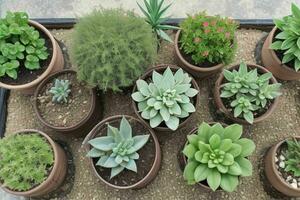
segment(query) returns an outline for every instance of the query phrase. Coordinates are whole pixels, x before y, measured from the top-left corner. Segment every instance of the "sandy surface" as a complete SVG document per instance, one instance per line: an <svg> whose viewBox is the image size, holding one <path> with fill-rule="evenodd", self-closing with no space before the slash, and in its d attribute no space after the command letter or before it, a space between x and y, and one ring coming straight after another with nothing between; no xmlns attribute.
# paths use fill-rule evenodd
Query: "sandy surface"
<svg viewBox="0 0 300 200"><path fill-rule="evenodd" d="M177 161L177 155L181 150L185 137L192 128L203 121L217 121L219 120L215 113L215 108L212 102L212 90L216 76L206 80L198 81L201 95L200 105L197 109L197 113L189 126L172 134L157 134L160 141L163 155L163 159L161 169L155 180L146 188L136 191L120 191L109 188L95 177L90 168L85 157L85 153L81 146L82 139L77 139L64 136L47 129L40 124L34 114L31 102L29 97L23 96L16 92L11 92L8 105L7 134L20 129L27 128L34 128L42 130L49 134L53 137L65 140L71 147L74 157L76 167L75 182L72 190L66 197L60 199L78 199L82 200L111 199L157 199L172 200L179 199L218 200L224 199L229 200L253 199L262 200L273 199L274 193L263 189L269 185L265 181L261 181L262 168L261 165L261 159L267 148L276 142L287 137L299 134L300 95L299 91L300 87L300 81L288 82L283 82L282 95L278 108L272 116L265 121L259 124L245 127L245 132L244 136L253 139L257 147L254 155L250 157L254 167L253 177L240 178L240 184L236 192L231 193L219 192L207 192L197 186L188 186L183 179L182 174ZM266 34L261 31L255 30L238 30L237 35L239 46L235 62L237 63L243 60L249 63L255 63L254 54L254 50L257 42ZM130 95L106 93L104 100L104 117L116 114L128 114L135 115L130 106ZM173 50L172 45L163 43L157 63L174 63ZM69 46L69 38L71 30L65 31L53 31L55 37ZM280 196L276 199L285 199Z"/></svg>

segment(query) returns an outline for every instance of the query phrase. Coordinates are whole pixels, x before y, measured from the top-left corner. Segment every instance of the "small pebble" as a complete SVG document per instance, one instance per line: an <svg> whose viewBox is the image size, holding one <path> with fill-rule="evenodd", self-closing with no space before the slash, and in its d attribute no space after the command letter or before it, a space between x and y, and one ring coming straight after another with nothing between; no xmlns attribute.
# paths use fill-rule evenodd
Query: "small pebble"
<svg viewBox="0 0 300 200"><path fill-rule="evenodd" d="M282 161L286 160L284 159L286 158L282 155L280 155L279 159Z"/></svg>
<svg viewBox="0 0 300 200"><path fill-rule="evenodd" d="M59 114L58 119L61 119L62 117L62 115L60 115Z"/></svg>
<svg viewBox="0 0 300 200"><path fill-rule="evenodd" d="M63 120L63 124L65 125L67 121L67 119L65 117Z"/></svg>
<svg viewBox="0 0 300 200"><path fill-rule="evenodd" d="M285 168L285 163L281 161L279 164L280 169L281 168Z"/></svg>
<svg viewBox="0 0 300 200"><path fill-rule="evenodd" d="M297 183L297 180L295 179L292 180L293 183Z"/></svg>
<svg viewBox="0 0 300 200"><path fill-rule="evenodd" d="M275 163L279 162L278 161L278 158L276 156L275 158Z"/></svg>
<svg viewBox="0 0 300 200"><path fill-rule="evenodd" d="M290 177L289 175L286 179L287 182L291 181L292 179L291 175Z"/></svg>
<svg viewBox="0 0 300 200"><path fill-rule="evenodd" d="M291 187L296 188L298 188L297 183L291 183L291 185L290 183Z"/></svg>

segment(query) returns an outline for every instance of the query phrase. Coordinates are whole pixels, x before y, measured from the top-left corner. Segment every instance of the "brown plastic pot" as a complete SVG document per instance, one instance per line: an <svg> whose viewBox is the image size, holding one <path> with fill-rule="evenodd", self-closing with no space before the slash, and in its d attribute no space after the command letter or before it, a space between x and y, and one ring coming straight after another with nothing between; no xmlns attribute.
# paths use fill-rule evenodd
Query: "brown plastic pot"
<svg viewBox="0 0 300 200"><path fill-rule="evenodd" d="M61 49L56 41L50 32L43 26L37 22L30 20L29 19L29 24L32 26L36 29L44 33L50 40L53 48L53 52L51 56L51 60L49 65L45 71L36 79L31 82L25 84L19 85L11 85L0 82L0 87L12 90L17 90L25 94L33 94L34 91L37 85L50 74L60 70L63 69L64 65L64 60L63 55Z"/></svg>
<svg viewBox="0 0 300 200"><path fill-rule="evenodd" d="M200 78L205 78L212 75L217 73L222 70L222 69L224 66L224 64L218 64L214 66L210 67L198 66L188 62L181 53L179 45L179 41L181 32L181 30L178 30L176 34L174 43L175 47L175 55L176 59L179 64L183 68L188 72L194 76Z"/></svg>
<svg viewBox="0 0 300 200"><path fill-rule="evenodd" d="M2 189L11 194L19 196L32 197L39 197L49 193L53 191L59 187L63 182L65 178L67 171L67 158L65 153L63 149L57 144L46 134L40 131L32 129L26 129L17 132L14 134L19 134L38 133L48 141L52 148L54 153L54 163L51 171L47 179L39 185L27 191L20 192L11 190L10 189L6 187L2 187Z"/></svg>
<svg viewBox="0 0 300 200"><path fill-rule="evenodd" d="M240 124L251 125L250 123L243 119L234 117L233 112L229 111L225 106L223 103L222 99L220 96L221 90L223 83L224 79L224 75L225 74L221 73L215 84L214 93L214 100L218 110L222 113L228 118ZM253 124L260 122L266 119L267 118L273 113L277 106L279 101L279 97L276 97L272 104L270 106L268 110L262 115L256 118L254 118ZM257 68L258 73L262 74L270 72L269 71L263 67L258 65L252 64L247 64L247 68L253 69ZM229 70L238 69L240 65L235 65L229 68L227 69ZM272 84L278 83L277 82L277 81L273 76L270 80Z"/></svg>
<svg viewBox="0 0 300 200"><path fill-rule="evenodd" d="M180 165L181 165L183 171L184 169L187 164L187 158L182 152L181 150L179 157L178 156L179 161L178 159ZM207 185L209 184L205 184L202 182L198 182L197 185L198 185L206 191L208 192L212 192L213 190ZM195 128L191 130L188 134L188 135L195 134L197 133L198 129L198 127L195 127ZM217 123L218 122L210 122L207 124L212 125L213 125ZM219 123L224 127L227 127L227 124L223 123ZM188 142L187 139L183 146L182 151L184 148ZM220 187L214 192L221 191L223 190Z"/></svg>
<svg viewBox="0 0 300 200"><path fill-rule="evenodd" d="M100 118L99 111L100 104L99 99L97 96L96 91L95 89L89 89L91 94L92 94L92 100L89 111L88 112L86 116L82 118L79 122L72 126L68 127L59 127L51 125L51 124L44 120L38 108L38 96L40 93L45 84L49 83L50 82L58 76L63 75L61 74L71 73L76 74L76 71L75 71L71 69L64 69L66 70L59 71L52 74L42 81L38 86L35 91L34 96L34 110L40 122L47 127L59 132L68 133L74 133L74 135L78 136L82 136L87 134L93 127L97 123Z"/></svg>
<svg viewBox="0 0 300 200"><path fill-rule="evenodd" d="M298 189L292 187L280 176L278 171L276 167L275 160L276 153L281 146L282 145L287 141L285 140L279 142L270 148L270 149L267 153L264 160L265 164L265 173L267 178L273 187L282 193L288 196L296 197L300 197L300 191L299 187ZM294 137L298 140L300 140L300 137L298 136Z"/></svg>
<svg viewBox="0 0 300 200"><path fill-rule="evenodd" d="M170 68L173 72L181 68L178 67L178 66L170 64L160 64L146 71L147 72L138 79L140 79L145 80L151 77L154 70L159 73L163 73L167 68L167 67L171 67ZM199 107L200 97L200 90L197 83L193 77L191 75L192 80L191 82L194 89L198 90L199 91L197 95L194 98L193 96L194 104L195 108ZM149 121L142 118L139 111L138 110L136 102L132 99L132 106L136 115L137 115L139 119L143 121L149 125ZM192 113L180 123L176 131L180 129L186 125L192 117L195 112L193 113ZM175 132L166 126L165 127L161 126L159 126L154 128L155 131L163 132L167 133L171 132ZM136 92L137 88L136 84L135 83L132 94L133 93Z"/></svg>
<svg viewBox="0 0 300 200"><path fill-rule="evenodd" d="M91 150L91 146L88 143L88 141L96 137L99 137L102 130L106 128L108 123L117 122L115 121L120 122L123 116L130 122L131 120L141 125L146 129L147 129L151 136L154 142L155 146L155 152L148 152L155 154L155 158L151 168L150 170L144 178L132 185L124 186L120 186L110 183L100 176L96 169L92 158L88 158L92 170L99 179L107 185L113 188L125 190L126 189L140 189L146 187L157 175L160 168L161 162L161 151L159 143L157 138L155 134L151 128L144 122L138 119L131 116L125 115L116 115L107 118L98 123L91 131L86 137L83 142L83 146L84 145L87 152ZM133 128L132 126L133 130L134 132L134 126Z"/></svg>
<svg viewBox="0 0 300 200"><path fill-rule="evenodd" d="M293 69L284 64L283 65L280 59L279 59L274 50L269 47L272 43L276 33L277 29L275 26L270 33L265 41L262 49L261 56L262 62L267 69L272 72L272 73L275 77L280 79L283 80L296 80L300 79L300 72L297 72Z"/></svg>

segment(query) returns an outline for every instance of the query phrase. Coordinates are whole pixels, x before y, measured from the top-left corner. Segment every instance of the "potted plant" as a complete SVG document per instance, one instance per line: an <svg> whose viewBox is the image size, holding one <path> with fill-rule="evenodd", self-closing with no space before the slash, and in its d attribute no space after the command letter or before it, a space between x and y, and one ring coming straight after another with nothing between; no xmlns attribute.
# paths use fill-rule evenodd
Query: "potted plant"
<svg viewBox="0 0 300 200"><path fill-rule="evenodd" d="M59 46L49 31L42 25L34 21L29 20L28 15L23 12L7 12L6 18L0 19L0 87L15 90L20 90L21 92L30 94L33 93L34 89L37 85L39 83L51 73L63 68L64 64L63 56Z"/></svg>
<svg viewBox="0 0 300 200"><path fill-rule="evenodd" d="M284 140L279 142L270 148L266 155L265 160L265 173L267 178L273 187L282 193L288 196L300 197L300 165L299 167L300 161L300 137L299 136L293 138Z"/></svg>
<svg viewBox="0 0 300 200"><path fill-rule="evenodd" d="M242 132L242 125L234 124L224 127L218 123L214 123L210 125L204 122L199 127L194 129L188 134L186 143L183 150L185 166L183 175L188 184L197 184L207 189L215 191L219 189L229 192L233 192L239 184L239 177L252 176L252 164L246 157L250 156L255 149L255 145L252 140L245 138L241 138Z"/></svg>
<svg viewBox="0 0 300 200"><path fill-rule="evenodd" d="M222 69L224 65L230 63L234 56L236 50L236 46L235 32L238 26L236 22L227 18L222 18L219 16L207 16L205 12L202 12L193 16L188 16L180 25L180 29L177 33L175 39L175 54L180 65L187 71L193 75L199 77L205 77L216 73Z"/></svg>
<svg viewBox="0 0 300 200"><path fill-rule="evenodd" d="M77 134L77 135L89 132L96 123L98 118L101 116L98 109L100 105L95 89L88 88L77 80L76 71L70 69L66 69L55 73L46 78L37 88L34 94L34 110L39 120L46 126L57 131L64 132L72 132Z"/></svg>
<svg viewBox="0 0 300 200"><path fill-rule="evenodd" d="M150 126L156 130L165 132L174 131L182 127L187 123L191 113L195 112L199 102L199 88L196 82L189 74L184 72L181 68L173 65L167 65L160 65L147 71L140 79L136 81L136 85L133 90L132 97L132 105L137 116L142 120L150 124Z"/></svg>
<svg viewBox="0 0 300 200"><path fill-rule="evenodd" d="M277 82L270 72L261 66L243 63L231 67L227 70L224 70L217 80L215 85L214 94L215 103L219 111L225 114L225 116L234 121L243 124L251 124L260 122L267 118L275 109L278 103L278 96L281 95L280 90L281 84Z"/></svg>
<svg viewBox="0 0 300 200"><path fill-rule="evenodd" d="M274 20L275 26L268 36L264 43L261 54L261 58L264 65L268 70L272 72L275 77L284 80L296 80L300 79L300 71L299 73L300 65L300 34L298 25L300 18L300 9L294 4L291 5L292 15L286 16L281 19Z"/></svg>
<svg viewBox="0 0 300 200"><path fill-rule="evenodd" d="M162 39L167 41L171 43L173 43L173 41L170 37L164 30L176 30L179 28L178 27L170 25L164 24L168 18L164 17L166 11L170 8L171 4L170 4L163 8L164 0L145 0L144 2L145 6L144 4L145 10L137 1L137 4L142 12L145 16L146 18L146 22L150 25L151 25L153 31L157 36L158 39Z"/></svg>
<svg viewBox="0 0 300 200"><path fill-rule="evenodd" d="M138 189L144 187L152 181L156 176L160 167L161 159L161 153L158 141L153 131L142 121L130 116L112 116L102 121L94 127L94 129L88 134L83 143L85 144L88 151L87 155L93 170L99 179L107 185L117 189Z"/></svg>
<svg viewBox="0 0 300 200"><path fill-rule="evenodd" d="M156 39L150 26L141 18L136 16L131 12L118 9L95 11L87 16L83 17L75 26L74 31L70 54L72 62L76 65L77 74L79 80L85 82L88 86L97 87L102 90L111 90L115 92L120 91L133 85L134 81L153 63L156 56Z"/></svg>
<svg viewBox="0 0 300 200"><path fill-rule="evenodd" d="M0 140L0 181L2 189L9 193L20 196L33 197L42 196L53 191L60 186L64 180L67 170L67 159L64 150L57 144L46 134L37 130L27 129L25 130L19 131L12 135Z"/></svg>

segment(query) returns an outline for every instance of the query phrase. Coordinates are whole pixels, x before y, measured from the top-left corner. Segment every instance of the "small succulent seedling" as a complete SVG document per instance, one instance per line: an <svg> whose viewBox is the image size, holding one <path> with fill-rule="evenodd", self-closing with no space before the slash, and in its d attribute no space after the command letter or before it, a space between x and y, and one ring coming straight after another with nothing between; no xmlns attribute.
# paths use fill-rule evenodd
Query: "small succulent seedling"
<svg viewBox="0 0 300 200"><path fill-rule="evenodd" d="M197 134L192 134L187 136L188 141L184 148L183 153L188 158L184 171L184 179L190 184L194 184L206 180L210 188L214 191L220 187L227 192L231 192L235 190L239 182L239 176L252 176L252 164L246 157L251 155L255 149L255 145L253 141L245 138L241 138L242 132L242 126L237 124L230 125L224 128L221 124L217 123L212 126L204 122L198 128Z"/></svg>
<svg viewBox="0 0 300 200"><path fill-rule="evenodd" d="M47 177L50 169L54 162L54 156L53 151L51 147L48 142L37 133L30 133L26 134L19 134L6 137L0 140L0 178L2 186L6 187L14 191L26 191L30 189L34 186L41 184Z"/></svg>
<svg viewBox="0 0 300 200"><path fill-rule="evenodd" d="M197 95L198 90L191 88L192 84L191 83L192 78L186 73L185 74L181 68L174 75L169 67L162 73L164 74L160 74L153 70L152 78L152 82L148 83L143 80L139 80L136 82L138 91L132 94L133 100L137 102L139 112L141 112L141 116L145 119L149 120L152 128L159 126L163 122L172 130L176 130L179 125L180 118L184 118L188 117L190 113L195 112L195 107L191 102L191 98Z"/></svg>
<svg viewBox="0 0 300 200"><path fill-rule="evenodd" d="M170 4L163 8L164 0L144 0L144 5L145 9L138 3L137 3L141 11L142 11L146 18L146 22L151 25L152 28L155 33L161 38L169 42L173 43L172 39L170 37L164 30L175 30L179 29L178 27L164 24L163 23L168 19L164 16L168 8L172 5Z"/></svg>
<svg viewBox="0 0 300 200"><path fill-rule="evenodd" d="M236 70L228 71L230 70L224 70L224 77L229 82L223 84L222 88L221 97L226 98L231 100L230 106L234 109L234 117L243 117L248 123L253 123L254 119L254 112L258 110L266 107L268 100L272 100L281 95L280 91L281 83L270 84L269 80L272 78L272 74L270 72L259 75L256 68L248 72L247 66L245 63L241 63L238 71Z"/></svg>
<svg viewBox="0 0 300 200"><path fill-rule="evenodd" d="M99 137L93 139L88 142L93 148L88 152L87 156L94 158L99 158L96 165L106 168L111 168L111 173L110 178L114 177L120 173L125 169L137 172L137 168L135 160L139 159L139 154L136 152L139 150L146 144L149 139L149 135L140 135L132 136L132 130L131 126L124 116L121 121L119 129L113 127L108 124L107 131L107 136Z"/></svg>
<svg viewBox="0 0 300 200"><path fill-rule="evenodd" d="M296 138L292 139L294 140L289 140L286 142L288 146L288 148L285 152L285 159L286 157L285 166L286 164L285 171L287 172L291 172L294 176L295 177L300 177L300 144Z"/></svg>
<svg viewBox="0 0 300 200"><path fill-rule="evenodd" d="M13 79L17 79L18 71L20 63L24 63L25 68L31 70L35 70L40 68L40 61L48 59L48 54L44 39L40 37L40 33L27 23L29 19L27 14L23 12L7 12L5 19L0 19L0 78L6 75Z"/></svg>
<svg viewBox="0 0 300 200"><path fill-rule="evenodd" d="M291 62L294 66L295 71L298 71L300 68L300 33L299 28L300 14L300 10L297 6L296 4L292 3L291 7L292 13L292 15L286 16L282 18L284 19L275 19L274 22L276 26L281 32L276 35L275 37L275 41L271 44L270 48L282 51L283 53L282 63L287 63Z"/></svg>
<svg viewBox="0 0 300 200"><path fill-rule="evenodd" d="M68 102L68 98L69 94L71 91L70 87L70 83L69 80L65 80L55 79L54 86L48 91L53 95L52 100L53 102L58 103L66 103Z"/></svg>

